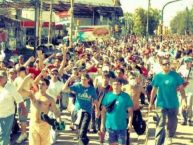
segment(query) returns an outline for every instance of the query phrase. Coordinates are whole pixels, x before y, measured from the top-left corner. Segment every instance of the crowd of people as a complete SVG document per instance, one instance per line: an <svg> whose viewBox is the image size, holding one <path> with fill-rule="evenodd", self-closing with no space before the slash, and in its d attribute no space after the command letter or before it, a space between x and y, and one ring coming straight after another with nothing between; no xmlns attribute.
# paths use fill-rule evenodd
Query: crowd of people
<svg viewBox="0 0 193 145"><path fill-rule="evenodd" d="M146 130L146 126L141 109L147 104L150 112L154 108L157 115L153 117L156 122L155 145L171 144L177 128L178 122L178 116L180 113L182 125L192 125L193 81L192 63L193 61L193 38L189 36L175 36L167 37L161 42L159 38L155 37L147 39L132 35L117 39L112 39L92 42L89 47L85 47L84 43L77 43L70 47L62 44L60 53L45 55L41 49L37 47L37 53L36 57L32 56L26 60L24 56L20 56L17 62L6 63L3 61L0 62L0 145L9 145L11 138L11 134L14 134L15 126L19 121L20 129L20 135L16 141L17 145L28 139L30 145L47 145L54 144L57 139L58 131L53 129L49 124L40 117L42 113L48 114L49 117L54 118L61 123L61 113L63 109L67 109L71 114L72 122L70 128L77 131L77 145L85 145L89 144L89 139L86 133L90 130L94 133L98 133L101 143L107 142L110 145L115 145L117 144L126 145L130 144L129 136L130 132L134 131L139 135L144 134ZM27 132L28 119L29 117L29 136ZM107 136L106 140L104 136Z"/></svg>

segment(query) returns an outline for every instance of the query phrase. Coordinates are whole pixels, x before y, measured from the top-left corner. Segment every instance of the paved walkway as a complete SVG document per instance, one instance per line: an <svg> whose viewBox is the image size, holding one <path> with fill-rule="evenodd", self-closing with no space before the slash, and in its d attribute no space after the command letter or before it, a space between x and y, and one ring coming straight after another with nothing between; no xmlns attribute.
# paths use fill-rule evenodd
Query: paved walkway
<svg viewBox="0 0 193 145"><path fill-rule="evenodd" d="M144 118L146 121L148 125L148 140L146 143L146 134L142 135L138 137L136 133L134 132L132 132L130 136L131 140L131 145L153 145L154 143L155 124L155 123L152 118L153 114L154 113L150 113L149 116L149 118L147 118L146 107L143 112ZM176 136L173 140L173 145L193 145L193 126L181 126L179 123L177 130ZM73 139L76 135L75 136L75 132L71 131L69 127L70 121L70 115L68 112L64 111L62 117L64 121L65 119L66 125L66 129L65 131L60 133L56 143L55 145L75 145L76 143ZM88 144L93 145L100 145L99 141L98 143L98 138L97 134L90 134L89 132L90 143ZM11 145L16 145L15 143L15 139L14 138ZM27 141L22 144L23 145L28 145L28 141Z"/></svg>

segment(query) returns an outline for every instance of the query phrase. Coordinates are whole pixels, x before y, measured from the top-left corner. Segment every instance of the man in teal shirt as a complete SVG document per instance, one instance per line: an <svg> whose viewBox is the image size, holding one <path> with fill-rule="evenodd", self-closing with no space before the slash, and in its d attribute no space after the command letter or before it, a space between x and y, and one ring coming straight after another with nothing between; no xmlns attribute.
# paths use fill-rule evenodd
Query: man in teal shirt
<svg viewBox="0 0 193 145"><path fill-rule="evenodd" d="M109 135L109 144L112 145L118 143L122 145L126 145L127 128L131 128L132 126L132 121L133 111L132 106L133 108L133 103L130 97L127 93L121 91L121 80L119 79L115 79L112 84L113 90L113 92L110 92L106 94L102 102L102 106L101 119L101 132L105 130L104 129L105 127ZM107 106L112 103L112 101L114 105L111 105L111 109L110 110ZM127 123L127 119L128 117L127 110L129 113L129 123Z"/></svg>
<svg viewBox="0 0 193 145"><path fill-rule="evenodd" d="M184 81L182 77L176 72L170 70L170 64L169 60L165 59L163 59L161 64L162 68L163 71L155 75L152 82L153 89L152 89L150 102L149 107L150 111L153 107L154 99L157 92L157 96L155 104L156 108L157 116L157 124L155 138L155 145L163 145L165 140L165 137L166 117L168 118L167 127L167 143L170 144L172 143L172 137L174 137L176 131L177 125L177 121L178 123L177 117L179 105L179 103L177 95L177 90L179 90L182 98L182 105L185 109L186 105L186 99L184 90L183 85Z"/></svg>

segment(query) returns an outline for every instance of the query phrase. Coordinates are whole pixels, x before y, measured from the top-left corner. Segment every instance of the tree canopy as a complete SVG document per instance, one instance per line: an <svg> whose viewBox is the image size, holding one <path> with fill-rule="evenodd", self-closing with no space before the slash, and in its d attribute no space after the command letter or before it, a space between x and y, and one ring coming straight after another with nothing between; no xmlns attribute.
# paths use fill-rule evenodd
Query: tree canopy
<svg viewBox="0 0 193 145"><path fill-rule="evenodd" d="M182 11L177 13L177 14L172 20L170 24L171 29L172 33L181 34L181 35L188 34L193 34L193 5L191 9L186 8L184 11Z"/></svg>
<svg viewBox="0 0 193 145"><path fill-rule="evenodd" d="M132 32L138 35L144 35L146 34L147 18L147 10L146 10L142 8L138 8L138 10L137 8L133 14L129 13L125 13L125 20L126 20L130 21L128 23L131 33ZM160 11L156 9L152 9L152 7L149 11L149 33L150 35L154 35L154 31L155 31L159 24L159 22L161 18Z"/></svg>

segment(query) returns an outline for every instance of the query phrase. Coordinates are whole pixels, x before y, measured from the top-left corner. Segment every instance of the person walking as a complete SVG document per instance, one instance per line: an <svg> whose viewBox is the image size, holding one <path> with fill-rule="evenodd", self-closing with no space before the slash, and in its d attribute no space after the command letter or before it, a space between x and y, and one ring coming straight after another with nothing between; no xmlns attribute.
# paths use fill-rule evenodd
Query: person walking
<svg viewBox="0 0 193 145"><path fill-rule="evenodd" d="M100 116L99 115L99 107L96 93L96 89L91 85L89 83L90 78L88 74L86 73L82 73L81 76L81 82L78 82L69 87L69 83L76 79L77 77L77 75L73 74L71 76L66 82L64 86L64 91L66 92L70 91L74 93L76 97L75 107L75 111L76 111L81 115L80 119L81 120L76 122L78 123L79 121L79 130L80 128L79 134L79 138L78 145L88 145L89 141L89 139L87 135L87 132L91 118L92 108L92 104L94 104L96 113L96 117Z"/></svg>
<svg viewBox="0 0 193 145"><path fill-rule="evenodd" d="M6 81L8 81L8 80L6 71L4 71L0 70L0 145L8 145L10 142L10 135L14 119L15 107L14 103L15 101L18 105L19 103L20 113L22 115L26 115L27 113L27 111L24 105L23 100L23 99L20 94L21 88L20 86L17 90L16 87L14 85ZM22 87L22 84L21 85Z"/></svg>
<svg viewBox="0 0 193 145"><path fill-rule="evenodd" d="M192 91L193 85L193 70L192 65L193 59L190 57L188 57L184 59L185 64L180 67L178 71L182 76L185 80L185 91L187 99L187 109L182 109L182 120L181 124L183 125L187 125L187 124L191 126L193 124L191 124L192 119L192 115L193 111L192 112L193 106L193 89Z"/></svg>
<svg viewBox="0 0 193 145"><path fill-rule="evenodd" d="M153 89L152 89L149 107L149 111L153 109L154 99L157 93L157 96L155 104L157 116L157 124L155 136L155 145L163 145L166 137L165 128L167 124L167 141L166 144L171 144L172 142L172 138L174 137L177 127L178 120L177 117L179 105L179 101L177 95L177 90L179 90L181 95L182 101L182 108L186 108L187 105L186 100L184 88L183 86L184 80L177 72L173 71L171 71L170 67L170 63L168 59L163 59L161 63L162 68L162 72L159 73L154 76L152 82ZM169 120L166 124L166 117Z"/></svg>
<svg viewBox="0 0 193 145"><path fill-rule="evenodd" d="M101 120L101 129L100 127L101 132L104 132L106 128L106 131L109 135L108 141L109 145L118 145L116 144L126 145L127 137L127 128L129 132L130 131L132 127L133 107L133 103L130 96L127 93L123 92L122 91L122 80L115 78L112 83L112 85L113 91L106 94L103 99L102 103ZM129 117L129 123L127 120ZM127 113L128 111L128 115Z"/></svg>

